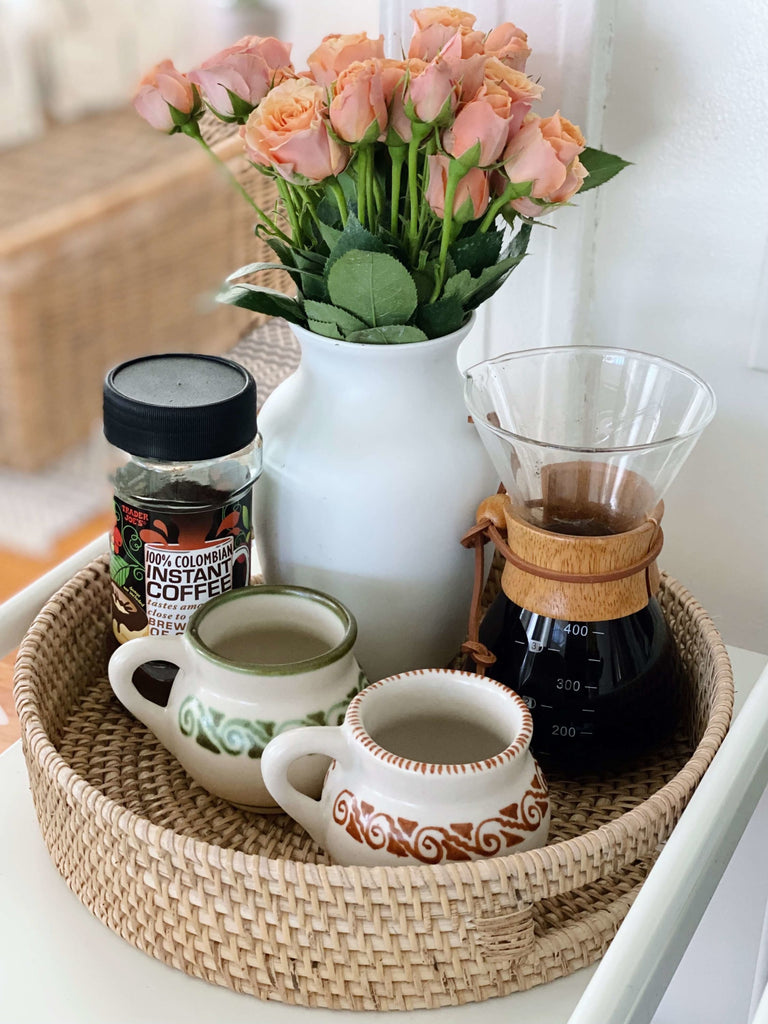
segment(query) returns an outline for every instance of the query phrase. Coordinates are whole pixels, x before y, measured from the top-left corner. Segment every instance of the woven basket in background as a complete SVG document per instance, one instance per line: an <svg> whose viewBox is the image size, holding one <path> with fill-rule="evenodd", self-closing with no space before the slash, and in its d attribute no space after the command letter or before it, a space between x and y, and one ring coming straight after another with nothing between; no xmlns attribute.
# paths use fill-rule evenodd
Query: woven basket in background
<svg viewBox="0 0 768 1024"><path fill-rule="evenodd" d="M679 583L664 577L659 597L686 666L689 731L623 775L570 779L549 775L553 813L550 846L485 861L375 869L331 866L302 829L285 816L262 817L235 809L194 784L158 741L118 704L105 677L104 642L108 627L108 578L106 558L83 570L47 604L26 636L16 665L15 692L35 808L54 864L77 896L98 918L137 948L191 975L259 997L304 1005L352 1009L409 1009L459 1004L527 989L575 971L601 957L727 731L732 711L733 678L726 650L708 615Z"/></svg>
<svg viewBox="0 0 768 1024"><path fill-rule="evenodd" d="M255 320L247 311L215 304L214 297L226 275L248 262L274 260L271 250L253 234L256 215L192 141L178 136L169 138L149 128L132 109L97 115L51 129L41 140L0 154L0 463L25 470L40 467L89 434L100 419L102 382L107 369L126 358L164 351L225 352ZM232 169L262 209L271 210L277 196L272 182L245 163L238 138L233 144L222 143ZM261 283L286 292L292 283L285 273L276 271L260 274Z"/></svg>

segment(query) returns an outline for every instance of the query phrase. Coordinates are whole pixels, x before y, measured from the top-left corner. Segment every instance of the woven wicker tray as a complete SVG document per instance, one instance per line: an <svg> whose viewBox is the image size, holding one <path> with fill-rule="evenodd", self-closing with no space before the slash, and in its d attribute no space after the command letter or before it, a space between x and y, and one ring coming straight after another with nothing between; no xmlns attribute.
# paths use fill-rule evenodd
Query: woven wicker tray
<svg viewBox="0 0 768 1024"><path fill-rule="evenodd" d="M734 685L726 650L709 617L681 585L665 577L659 597L687 668L688 731L628 774L567 780L550 775L553 810L551 846L495 859L438 866L367 869L329 865L306 834L287 817L261 817L234 809L194 784L158 742L117 703L105 678L104 646L109 583L105 559L78 573L42 610L23 643L16 668L15 690L33 796L43 835L57 869L91 912L137 948L191 975L260 997L298 1004L353 1009L408 1009L464 1003L526 989L572 972L601 957L656 856L728 730Z"/></svg>

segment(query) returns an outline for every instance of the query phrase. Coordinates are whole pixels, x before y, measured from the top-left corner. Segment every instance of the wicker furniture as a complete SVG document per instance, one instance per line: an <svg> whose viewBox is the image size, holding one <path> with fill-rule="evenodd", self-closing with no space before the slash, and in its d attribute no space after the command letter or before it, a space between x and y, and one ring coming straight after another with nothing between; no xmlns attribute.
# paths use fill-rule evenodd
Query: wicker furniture
<svg viewBox="0 0 768 1024"><path fill-rule="evenodd" d="M104 559L83 570L48 603L23 643L16 671L16 695L35 806L53 862L83 903L101 920L135 946L190 974L271 1000L354 1009L402 1009L462 1003L529 988L592 963L604 953L648 871L728 729L733 699L732 673L725 649L708 616L681 585L665 577L660 597L688 672L688 731L666 749L622 776L568 780L550 777L554 811L550 845L543 849L490 860L428 868L359 869L329 866L305 834L285 818L254 817L212 798L192 783L165 750L117 704L102 674L108 579Z"/></svg>
<svg viewBox="0 0 768 1024"><path fill-rule="evenodd" d="M205 155L188 139L166 137L152 131L131 109L92 117L52 129L43 139L0 155L0 463L24 469L38 468L84 437L99 420L104 371L121 360L146 353L177 350L219 353L229 349L254 319L247 311L216 305L214 295L226 274L247 262L270 258L270 251L252 235L254 221L244 201L213 168ZM274 202L273 186L238 155L231 155L231 166L261 205L269 210ZM264 284L285 288L286 276L276 271ZM240 154L238 139L223 144L229 154Z"/></svg>

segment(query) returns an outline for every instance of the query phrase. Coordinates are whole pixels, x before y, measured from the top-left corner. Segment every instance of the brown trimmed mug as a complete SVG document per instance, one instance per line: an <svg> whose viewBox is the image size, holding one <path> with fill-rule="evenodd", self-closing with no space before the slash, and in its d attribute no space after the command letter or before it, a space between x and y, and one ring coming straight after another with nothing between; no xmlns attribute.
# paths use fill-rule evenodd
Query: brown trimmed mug
<svg viewBox="0 0 768 1024"><path fill-rule="evenodd" d="M438 669L428 669L398 674L368 686L351 701L341 727L298 729L272 739L262 754L263 780L274 799L340 864L370 865L431 864L504 855L544 845L549 831L550 809L547 785L529 749L532 732L531 713L517 694L495 681L469 673ZM290 783L289 768L297 758L318 752L333 758L318 802L301 793Z"/></svg>

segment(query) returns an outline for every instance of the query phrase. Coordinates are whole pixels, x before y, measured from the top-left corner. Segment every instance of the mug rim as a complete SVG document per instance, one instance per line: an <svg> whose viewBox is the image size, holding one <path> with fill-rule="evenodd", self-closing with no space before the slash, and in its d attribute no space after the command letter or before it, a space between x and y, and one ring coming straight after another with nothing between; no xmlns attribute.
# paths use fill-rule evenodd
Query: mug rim
<svg viewBox="0 0 768 1024"><path fill-rule="evenodd" d="M358 629L355 617L345 605L327 593L311 588L294 585L268 584L256 584L230 590L213 598L195 610L187 623L185 634L196 651L208 660L221 667L247 675L284 676L308 673L334 664L351 651L356 641ZM328 650L311 658L283 663L270 663L244 662L226 658L215 651L203 641L200 635L200 626L209 612L228 602L257 594L295 597L321 605L334 613L344 627L344 634L339 642Z"/></svg>
<svg viewBox="0 0 768 1024"><path fill-rule="evenodd" d="M354 739L360 742L370 754L390 765L408 772L435 775L458 775L496 768L524 755L529 748L533 732L533 720L529 709L518 693L499 682L479 674L444 668L410 670L389 676L370 684L356 695L348 705L344 723L350 727ZM498 689L516 706L522 717L521 726L513 742L494 756L477 761L458 763L441 763L420 761L395 754L383 747L374 740L363 725L360 709L366 699L386 684L396 681L426 675L444 675L456 679L470 678L474 683L478 682L489 690Z"/></svg>

